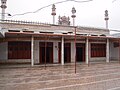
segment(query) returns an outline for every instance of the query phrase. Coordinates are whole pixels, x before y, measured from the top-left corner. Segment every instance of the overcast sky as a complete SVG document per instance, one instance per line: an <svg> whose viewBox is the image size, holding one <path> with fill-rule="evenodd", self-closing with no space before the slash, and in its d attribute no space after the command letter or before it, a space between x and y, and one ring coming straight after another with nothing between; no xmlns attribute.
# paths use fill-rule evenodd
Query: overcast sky
<svg viewBox="0 0 120 90"><path fill-rule="evenodd" d="M70 1L62 3L56 5L56 14L58 14L54 17L56 18L55 21L57 24L58 20L58 16L69 16L71 17L71 10L73 6L76 8L76 18L75 25L82 26L100 27L105 28L104 11L107 9L109 12L109 29L115 29L120 30L120 0L117 0L113 3L112 1L114 0L93 0L93 1L81 3L77 3L72 1ZM27 12L33 12L41 8L50 4L62 1L66 1L64 0L7 0L7 6L6 13L10 13L11 15L20 14ZM52 21L51 10L52 6L45 8L36 13L32 13L23 15L18 15L11 18L6 17L6 19L24 20L29 21L34 21L45 22L52 23ZM71 19L70 17L71 22L72 24L72 17ZM78 1L83 1L81 0L75 0Z"/></svg>

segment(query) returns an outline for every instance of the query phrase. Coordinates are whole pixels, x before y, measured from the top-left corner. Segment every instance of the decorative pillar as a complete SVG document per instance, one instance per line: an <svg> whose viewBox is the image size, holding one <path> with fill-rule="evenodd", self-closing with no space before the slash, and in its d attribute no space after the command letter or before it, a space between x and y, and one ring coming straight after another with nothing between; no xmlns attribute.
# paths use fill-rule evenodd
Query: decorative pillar
<svg viewBox="0 0 120 90"><path fill-rule="evenodd" d="M61 65L64 65L64 37L62 37L61 50Z"/></svg>
<svg viewBox="0 0 120 90"><path fill-rule="evenodd" d="M72 11L72 16L71 16L73 19L73 26L75 26L75 20L76 14L75 16L76 11L74 7L73 6L71 13Z"/></svg>
<svg viewBox="0 0 120 90"><path fill-rule="evenodd" d="M2 8L1 19L4 20L5 18L5 9L7 8L6 4L7 0L1 0L1 6L0 7Z"/></svg>
<svg viewBox="0 0 120 90"><path fill-rule="evenodd" d="M33 56L34 52L33 54L34 49L33 51L34 47L34 37L32 35L31 40L31 66L34 66L34 56L33 58L34 54Z"/></svg>
<svg viewBox="0 0 120 90"><path fill-rule="evenodd" d="M89 41L87 37L86 40L86 64L89 64Z"/></svg>
<svg viewBox="0 0 120 90"><path fill-rule="evenodd" d="M108 21L109 19L108 14L108 10L105 10L105 17L106 25L106 29L108 29Z"/></svg>
<svg viewBox="0 0 120 90"><path fill-rule="evenodd" d="M51 15L53 16L53 24L55 24L55 20L56 10L54 3L52 6L52 11Z"/></svg>
<svg viewBox="0 0 120 90"><path fill-rule="evenodd" d="M109 62L109 39L107 39L106 50L106 62Z"/></svg>

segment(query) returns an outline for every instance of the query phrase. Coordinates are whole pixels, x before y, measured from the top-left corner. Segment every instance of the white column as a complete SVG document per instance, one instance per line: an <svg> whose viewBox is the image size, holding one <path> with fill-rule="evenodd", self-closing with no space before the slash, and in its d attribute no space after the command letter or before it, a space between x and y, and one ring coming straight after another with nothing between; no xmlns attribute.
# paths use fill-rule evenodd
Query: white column
<svg viewBox="0 0 120 90"><path fill-rule="evenodd" d="M5 9L3 7L2 12L2 14L1 19L4 20L5 18Z"/></svg>
<svg viewBox="0 0 120 90"><path fill-rule="evenodd" d="M106 29L108 29L108 20L106 20Z"/></svg>
<svg viewBox="0 0 120 90"><path fill-rule="evenodd" d="M75 18L73 18L73 26L75 26Z"/></svg>
<svg viewBox="0 0 120 90"><path fill-rule="evenodd" d="M88 64L89 60L89 42L87 37L86 42L86 64Z"/></svg>
<svg viewBox="0 0 120 90"><path fill-rule="evenodd" d="M71 63L74 63L75 61L75 54L76 50L75 47L75 43L73 42L71 42Z"/></svg>
<svg viewBox="0 0 120 90"><path fill-rule="evenodd" d="M64 65L64 37L62 37L61 50L61 64Z"/></svg>
<svg viewBox="0 0 120 90"><path fill-rule="evenodd" d="M55 16L53 14L53 24L55 24Z"/></svg>
<svg viewBox="0 0 120 90"><path fill-rule="evenodd" d="M39 60L40 62L39 57L39 41L37 40L35 41L34 39L34 51L33 49L34 53L33 52L34 60L34 65L36 62L36 64L40 63Z"/></svg>
<svg viewBox="0 0 120 90"><path fill-rule="evenodd" d="M109 62L109 39L107 39L106 50L106 62Z"/></svg>
<svg viewBox="0 0 120 90"><path fill-rule="evenodd" d="M31 66L34 66L34 58L33 56L34 52L33 54L34 44L34 37L32 35L31 40Z"/></svg>

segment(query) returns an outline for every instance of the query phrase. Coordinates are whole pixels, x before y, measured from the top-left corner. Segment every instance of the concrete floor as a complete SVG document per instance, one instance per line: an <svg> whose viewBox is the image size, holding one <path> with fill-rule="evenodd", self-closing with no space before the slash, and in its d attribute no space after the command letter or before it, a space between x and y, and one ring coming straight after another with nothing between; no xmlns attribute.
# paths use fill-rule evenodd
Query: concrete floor
<svg viewBox="0 0 120 90"><path fill-rule="evenodd" d="M110 63L92 64L88 67L87 65L83 64L77 64L77 72L75 75L74 67L75 69L74 64L67 65L63 66L57 65L44 67L43 65L42 67L40 66L31 67L28 65L1 65L0 68L0 90L120 90L120 64L113 62L115 63Z"/></svg>

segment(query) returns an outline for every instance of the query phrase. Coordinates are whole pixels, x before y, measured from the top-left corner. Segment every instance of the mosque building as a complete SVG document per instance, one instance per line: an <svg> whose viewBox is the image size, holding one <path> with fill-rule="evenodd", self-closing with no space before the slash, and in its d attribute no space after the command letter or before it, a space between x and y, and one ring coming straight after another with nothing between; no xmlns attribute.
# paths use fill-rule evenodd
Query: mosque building
<svg viewBox="0 0 120 90"><path fill-rule="evenodd" d="M32 67L33 66L35 65L50 64L59 64L63 65L66 63L73 63L76 61L77 63L82 62L88 64L91 62L99 61L106 62L115 61L119 60L119 55L120 51L119 42L120 38L119 37L111 36L108 27L108 22L109 18L108 16L108 12L106 9L105 14L106 28L86 27L79 26L75 26L76 11L74 6L72 9L72 17L66 16L59 16L58 19L58 24L55 24L56 8L54 4L52 6L52 11L51 15L53 16L53 24L48 24L36 22L21 21L13 20L6 20L5 17L5 9L7 8L6 3L7 0L1 0L2 16L2 18L0 22L0 63L30 63ZM71 18L73 22L70 21Z"/></svg>

